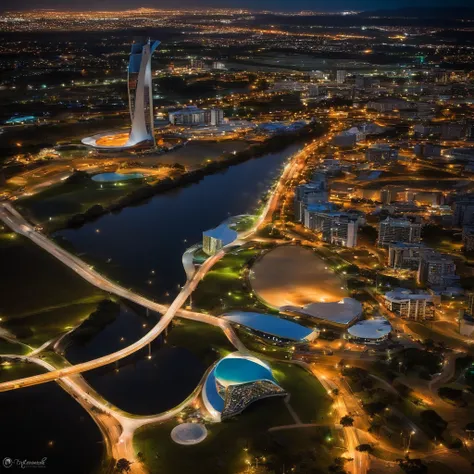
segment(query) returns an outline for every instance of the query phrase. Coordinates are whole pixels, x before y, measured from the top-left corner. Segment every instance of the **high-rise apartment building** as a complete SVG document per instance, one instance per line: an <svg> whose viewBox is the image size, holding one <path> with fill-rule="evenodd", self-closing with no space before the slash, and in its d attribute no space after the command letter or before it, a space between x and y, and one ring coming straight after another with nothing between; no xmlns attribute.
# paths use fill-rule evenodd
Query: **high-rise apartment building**
<svg viewBox="0 0 474 474"><path fill-rule="evenodd" d="M420 243L421 239L421 222L413 222L406 218L396 218L388 217L379 223L378 247L388 247L390 243L397 242L416 243Z"/></svg>

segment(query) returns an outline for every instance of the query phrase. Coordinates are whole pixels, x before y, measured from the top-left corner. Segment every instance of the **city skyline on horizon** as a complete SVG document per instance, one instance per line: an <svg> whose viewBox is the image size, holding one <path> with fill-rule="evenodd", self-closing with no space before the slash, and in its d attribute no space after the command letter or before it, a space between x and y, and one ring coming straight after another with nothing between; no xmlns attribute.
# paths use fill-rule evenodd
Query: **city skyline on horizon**
<svg viewBox="0 0 474 474"><path fill-rule="evenodd" d="M261 0L257 5L249 0L183 0L178 2L167 0L145 1L131 8L130 3L124 0L103 0L97 1L85 0L76 5L72 5L68 0L24 0L21 6L13 0L5 0L0 7L0 11L18 11L38 9L61 9L73 11L92 10L90 11L148 8L162 9L169 8L186 9L223 8L236 9L240 8L252 10L299 11L305 10L310 11L332 12L349 11L364 11L406 8L446 8L446 4L441 0L386 0L382 3L376 0L335 0L328 6L327 2L310 0L298 0L294 2L288 2L284 0ZM470 7L473 3L469 0L457 0L451 8Z"/></svg>

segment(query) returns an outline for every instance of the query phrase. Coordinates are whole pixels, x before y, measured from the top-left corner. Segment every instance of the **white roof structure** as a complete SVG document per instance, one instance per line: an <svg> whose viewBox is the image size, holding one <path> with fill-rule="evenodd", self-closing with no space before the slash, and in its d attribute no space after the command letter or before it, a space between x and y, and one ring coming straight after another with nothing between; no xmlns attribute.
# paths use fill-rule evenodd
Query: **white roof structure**
<svg viewBox="0 0 474 474"><path fill-rule="evenodd" d="M371 340L376 341L384 338L388 336L392 330L392 326L390 324L388 320L383 317L376 317L374 318L360 321L351 327L347 330L348 334L353 338L367 340Z"/></svg>
<svg viewBox="0 0 474 474"><path fill-rule="evenodd" d="M203 236L209 237L218 240L222 241L224 246L229 244L238 238L238 233L234 230L229 228L227 223L224 223L214 228L203 232Z"/></svg>
<svg viewBox="0 0 474 474"><path fill-rule="evenodd" d="M433 301L433 296L426 292L413 293L412 290L408 289L400 288L395 289L384 294L385 299L394 302L399 302L411 300L426 300Z"/></svg>
<svg viewBox="0 0 474 474"><path fill-rule="evenodd" d="M337 302L321 302L309 304L303 307L286 306L279 309L283 311L289 311L327 321L335 324L346 325L350 324L353 321L359 319L362 314L363 310L362 304L358 301L352 298L347 297Z"/></svg>

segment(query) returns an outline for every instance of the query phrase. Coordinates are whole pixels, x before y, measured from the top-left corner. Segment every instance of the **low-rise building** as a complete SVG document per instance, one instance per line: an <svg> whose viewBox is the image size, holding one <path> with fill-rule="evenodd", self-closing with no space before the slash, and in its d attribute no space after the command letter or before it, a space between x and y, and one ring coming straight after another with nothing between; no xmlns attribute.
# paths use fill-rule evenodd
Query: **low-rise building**
<svg viewBox="0 0 474 474"><path fill-rule="evenodd" d="M375 144L369 148L366 152L366 158L368 162L378 164L382 164L389 163L398 159L398 150L392 147L388 144L381 143L383 144Z"/></svg>
<svg viewBox="0 0 474 474"><path fill-rule="evenodd" d="M231 230L225 222L219 226L213 229L203 232L203 251L208 255L214 255L225 246L231 243L236 240L238 235L236 231L232 229Z"/></svg>

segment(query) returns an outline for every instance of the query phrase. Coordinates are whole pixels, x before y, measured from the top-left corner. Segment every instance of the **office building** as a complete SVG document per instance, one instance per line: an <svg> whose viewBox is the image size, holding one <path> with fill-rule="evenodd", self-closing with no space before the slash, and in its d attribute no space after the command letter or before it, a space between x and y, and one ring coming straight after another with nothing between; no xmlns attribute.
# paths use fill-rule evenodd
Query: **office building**
<svg viewBox="0 0 474 474"><path fill-rule="evenodd" d="M429 286L446 287L451 285L456 282L459 278L456 274L456 266L452 258L447 255L440 254L433 251L424 253L421 257L418 273L418 283Z"/></svg>
<svg viewBox="0 0 474 474"><path fill-rule="evenodd" d="M436 297L425 292L415 293L408 289L399 289L401 288L389 292L384 295L384 304L388 309L403 318L415 320L420 320L433 319L435 315L435 303L438 301Z"/></svg>
<svg viewBox="0 0 474 474"><path fill-rule="evenodd" d="M172 125L197 126L202 125L208 125L217 126L222 124L224 120L224 114L222 109L215 108L209 109L201 109L195 106L188 106L180 110L174 111L169 113L169 120Z"/></svg>
<svg viewBox="0 0 474 474"><path fill-rule="evenodd" d="M469 252L474 251L474 226L463 226L462 237L463 244L464 248L464 251Z"/></svg>
<svg viewBox="0 0 474 474"><path fill-rule="evenodd" d="M416 270L418 269L422 254L427 251L432 251L422 244L418 243L396 242L392 242L388 244L388 266L397 269L403 269Z"/></svg>
<svg viewBox="0 0 474 474"><path fill-rule="evenodd" d="M337 70L336 75L336 80L337 84L344 84L346 79L347 73L347 71L345 70Z"/></svg>
<svg viewBox="0 0 474 474"><path fill-rule="evenodd" d="M379 223L378 247L388 247L390 243L397 242L415 243L416 244L421 242L421 222L413 222L406 218L396 218L388 217Z"/></svg>
<svg viewBox="0 0 474 474"><path fill-rule="evenodd" d="M304 211L305 207L311 204L327 201L328 196L326 179L324 175L320 176L317 176L316 180L305 184L300 185L296 188L295 193L294 204L295 220L301 222L304 217Z"/></svg>
<svg viewBox="0 0 474 474"><path fill-rule="evenodd" d="M375 144L369 148L366 152L366 158L369 163L382 164L389 163L398 159L398 151L387 144Z"/></svg>
<svg viewBox="0 0 474 474"><path fill-rule="evenodd" d="M474 224L474 195L470 195L463 197L454 202L453 211L453 227L462 227L466 225Z"/></svg>
<svg viewBox="0 0 474 474"><path fill-rule="evenodd" d="M322 240L334 245L353 248L357 245L357 239L358 225L357 218L355 219L346 213L330 212L325 215L322 220Z"/></svg>

